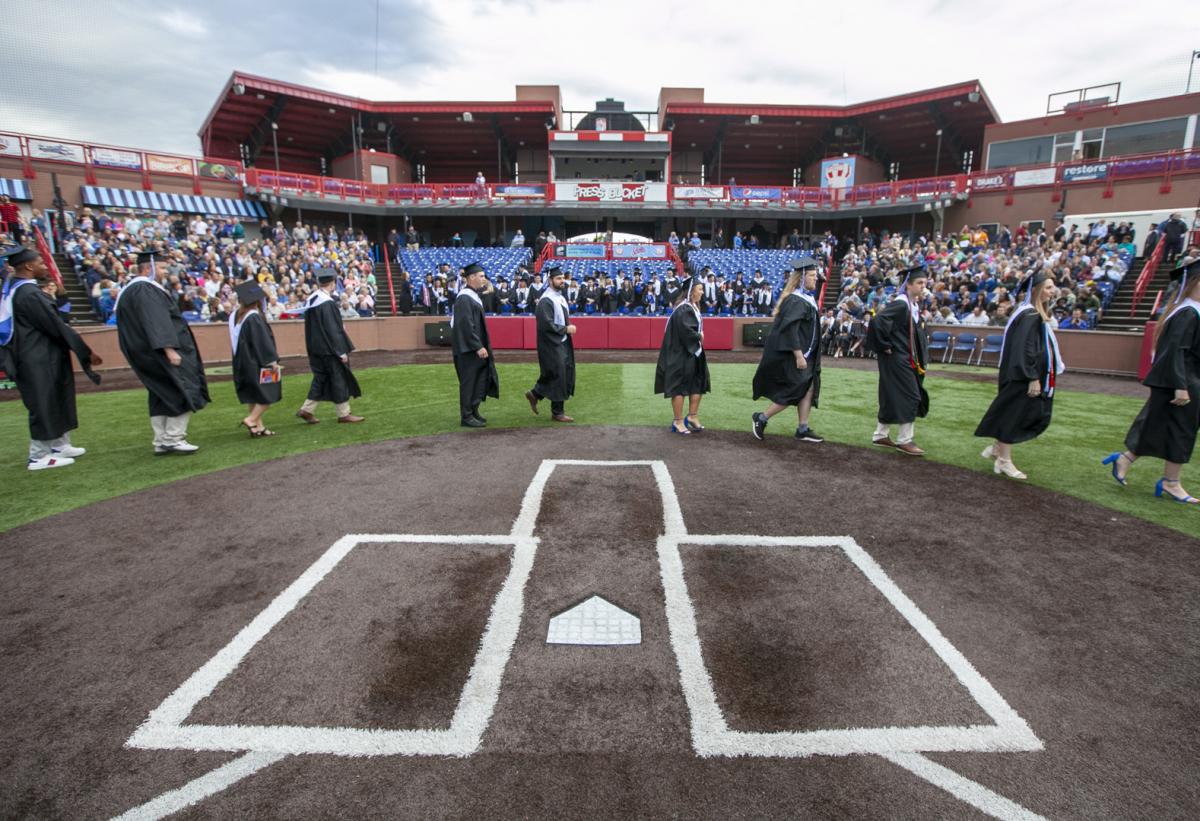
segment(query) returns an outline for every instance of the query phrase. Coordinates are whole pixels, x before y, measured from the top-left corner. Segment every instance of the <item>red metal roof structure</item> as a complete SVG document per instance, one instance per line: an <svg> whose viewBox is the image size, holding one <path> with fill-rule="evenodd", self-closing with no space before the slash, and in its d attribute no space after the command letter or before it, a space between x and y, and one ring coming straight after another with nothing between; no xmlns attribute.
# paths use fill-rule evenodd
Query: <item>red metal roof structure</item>
<svg viewBox="0 0 1200 821"><path fill-rule="evenodd" d="M355 129L362 127L360 147L397 154L425 167L428 182L469 180L481 169L490 178L495 178L499 160L510 168L518 148L547 149L547 121L561 110L560 99L519 99L514 101L424 102L381 102L343 95L234 71L198 132L206 156L241 158L244 145L247 163L265 168L274 166L271 123L276 123L280 169L300 173L320 173L322 158L327 163L354 150Z"/></svg>
<svg viewBox="0 0 1200 821"><path fill-rule="evenodd" d="M848 154L871 157L886 168L897 161L902 178L922 177L961 170L963 152L974 151L976 170L981 162L984 128L1000 120L979 81L970 81L847 106L766 105L703 102L703 89L662 89L658 114L664 128L672 130L675 151L699 151L714 183L735 175L738 181L753 184L790 179L794 168L804 169L822 158ZM936 161L939 128L942 132L940 162Z"/></svg>

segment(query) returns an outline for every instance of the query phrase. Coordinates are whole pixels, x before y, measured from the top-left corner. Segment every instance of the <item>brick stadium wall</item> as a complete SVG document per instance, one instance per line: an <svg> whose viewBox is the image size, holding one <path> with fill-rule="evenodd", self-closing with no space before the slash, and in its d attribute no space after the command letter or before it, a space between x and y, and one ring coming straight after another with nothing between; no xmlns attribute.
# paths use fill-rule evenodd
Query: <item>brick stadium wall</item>
<svg viewBox="0 0 1200 821"><path fill-rule="evenodd" d="M1102 331L1059 331L1058 335L1063 357L1072 370L1132 376L1137 374L1142 342L1142 336ZM666 318L633 318L581 317L575 320L580 329L576 340L578 349L656 350L660 343ZM346 322L348 332L359 351L428 349L423 338L425 324L445 321L445 317L422 316L355 320ZM489 319L489 330L496 350L532 349L536 347L532 317L494 317ZM704 321L710 350L754 350L741 344L745 325L764 323L763 319L712 318ZM228 329L224 324L192 325L204 362L225 363L231 359ZM106 327L80 329L87 343L105 359L105 369L127 367L118 347L116 329ZM287 320L271 324L279 352L284 357L305 355L303 324L301 320ZM930 328L957 334L967 329L955 326ZM994 329L983 328L975 331L981 338Z"/></svg>

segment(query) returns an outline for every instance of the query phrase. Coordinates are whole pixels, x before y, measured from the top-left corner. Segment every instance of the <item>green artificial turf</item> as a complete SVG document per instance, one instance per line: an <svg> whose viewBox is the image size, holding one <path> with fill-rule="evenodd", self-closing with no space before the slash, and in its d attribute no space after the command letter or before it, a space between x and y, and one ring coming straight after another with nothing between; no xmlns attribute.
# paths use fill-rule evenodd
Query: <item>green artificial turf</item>
<svg viewBox="0 0 1200 821"><path fill-rule="evenodd" d="M72 441L90 452L69 468L37 472L25 470L28 441L27 415L19 400L0 403L0 482L6 490L0 510L0 530L125 493L224 468L321 449L396 438L458 431L456 379L451 364L368 369L357 373L365 395L352 405L369 420L361 425L334 425L331 406L323 406L325 423L305 427L291 415L308 389L308 375L289 376L284 385L284 401L265 416L277 437L252 440L239 424L245 409L237 403L231 381L211 385L214 403L193 418L188 437L202 449L190 457L154 457L144 390L85 394L78 398L80 425ZM1099 463L1103 456L1121 446L1128 425L1140 406L1140 399L1063 391L1056 397L1053 424L1037 441L1017 446L1014 459L1032 483L1200 537L1200 511L1154 498L1151 491L1162 467L1158 460L1142 460L1130 471L1128 489L1117 486ZM578 394L567 409L582 424L667 426L671 417L668 401L652 394L653 364L582 364L578 370ZM917 439L931 460L991 473L991 464L978 456L985 443L971 434L995 392L994 383L931 377L927 382L933 406L930 417L917 423ZM876 409L876 373L829 367L823 373L821 408L813 413L812 426L832 442L868 447ZM711 365L713 390L703 401L701 417L707 427L745 431L749 443L749 415L764 404L749 400L753 364ZM482 408L491 428L549 426L548 413L533 417L521 394L537 378L535 364L500 365L503 401L489 400ZM768 435L792 435L795 417L788 411L773 420ZM880 490L866 473L862 477L865 499L881 499ZM931 510L945 511L952 499L928 499ZM821 446L796 444L804 452L817 452ZM1021 515L997 506L996 516ZM303 492L303 477L297 477L297 492Z"/></svg>

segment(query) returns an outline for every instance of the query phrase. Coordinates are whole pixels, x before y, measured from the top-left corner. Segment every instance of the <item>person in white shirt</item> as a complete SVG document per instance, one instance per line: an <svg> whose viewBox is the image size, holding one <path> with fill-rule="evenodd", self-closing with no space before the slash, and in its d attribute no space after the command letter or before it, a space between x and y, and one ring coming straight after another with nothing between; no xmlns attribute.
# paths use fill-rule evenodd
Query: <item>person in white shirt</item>
<svg viewBox="0 0 1200 821"><path fill-rule="evenodd" d="M959 324L966 326L986 326L989 321L988 317L982 306L976 305L973 310L972 313L962 319Z"/></svg>
<svg viewBox="0 0 1200 821"><path fill-rule="evenodd" d="M517 248L521 248L525 247L525 238L521 229L517 229L511 241L510 247Z"/></svg>

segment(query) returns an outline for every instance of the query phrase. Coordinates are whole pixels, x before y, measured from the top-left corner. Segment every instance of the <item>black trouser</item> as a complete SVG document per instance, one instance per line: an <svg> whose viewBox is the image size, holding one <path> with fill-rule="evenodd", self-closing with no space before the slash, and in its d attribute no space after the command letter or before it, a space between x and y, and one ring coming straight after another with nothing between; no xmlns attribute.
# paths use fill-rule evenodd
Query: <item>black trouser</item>
<svg viewBox="0 0 1200 821"><path fill-rule="evenodd" d="M1163 240L1166 244L1165 249L1165 261L1174 261L1183 250L1184 242L1184 237L1173 240L1169 239Z"/></svg>
<svg viewBox="0 0 1200 821"><path fill-rule="evenodd" d="M552 415L565 415L565 402L560 400L551 400L551 407ZM532 395L539 401L546 398L535 385L531 390Z"/></svg>

